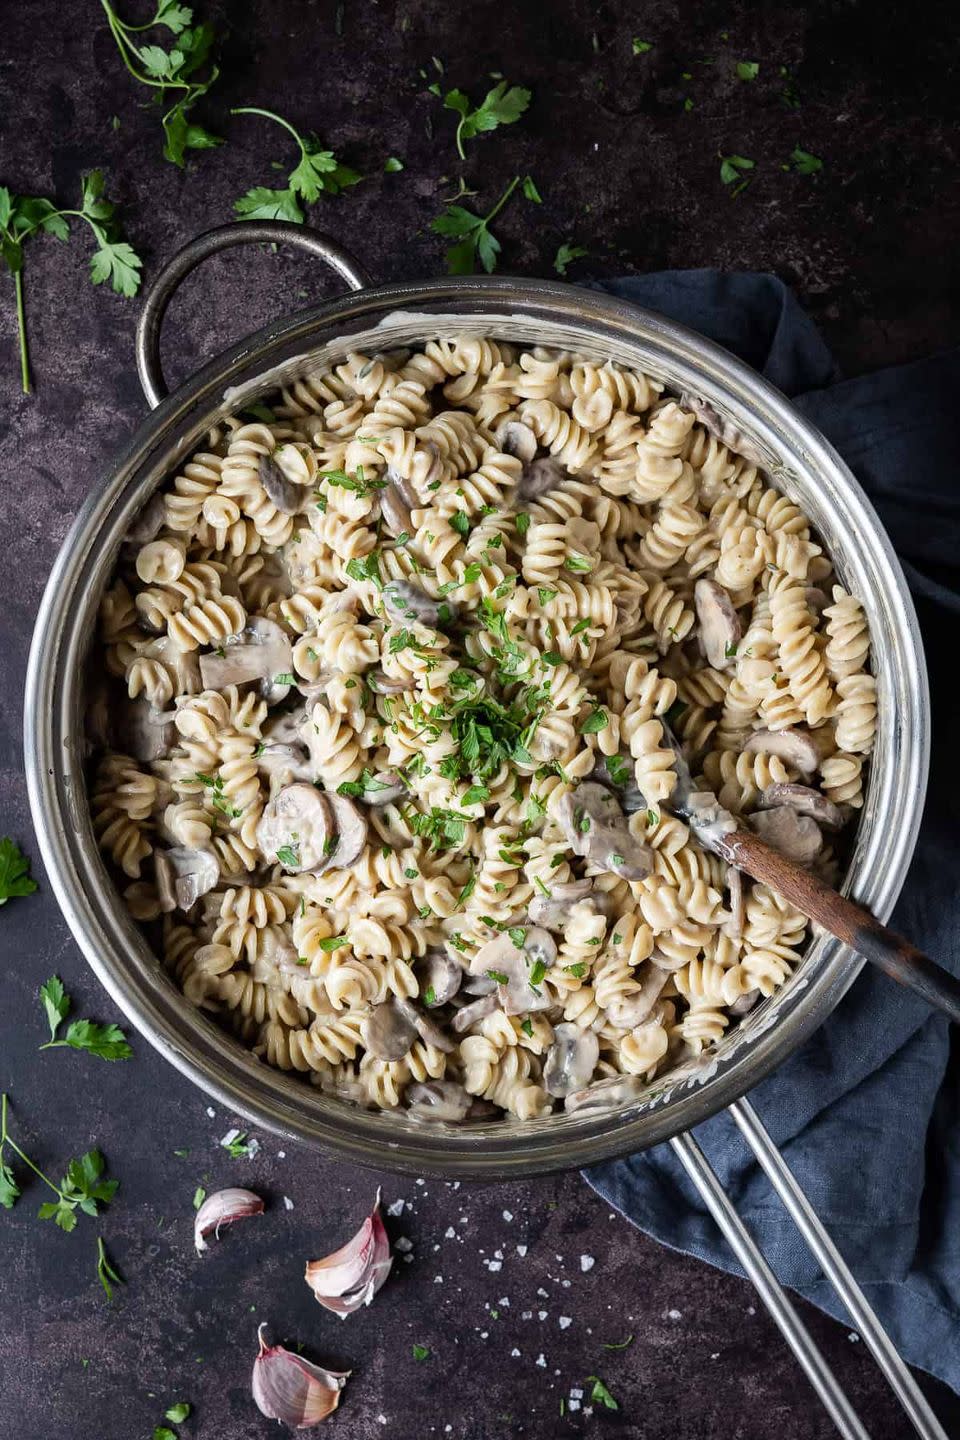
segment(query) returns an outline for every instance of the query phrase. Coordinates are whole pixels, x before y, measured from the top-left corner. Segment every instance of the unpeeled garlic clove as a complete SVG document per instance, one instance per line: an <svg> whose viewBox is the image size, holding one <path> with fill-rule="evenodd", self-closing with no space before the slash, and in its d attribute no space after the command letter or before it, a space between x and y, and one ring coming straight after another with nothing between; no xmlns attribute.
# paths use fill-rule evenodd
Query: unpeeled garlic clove
<svg viewBox="0 0 960 1440"><path fill-rule="evenodd" d="M305 1280L321 1305L344 1318L364 1305L369 1305L387 1278L393 1262L388 1237L379 1211L380 1193L378 1188L373 1210L353 1238L338 1250L324 1258L306 1264Z"/></svg>
<svg viewBox="0 0 960 1440"><path fill-rule="evenodd" d="M268 1418L278 1420L294 1430L311 1428L329 1416L338 1406L341 1392L350 1373L329 1371L280 1346L269 1346L264 1343L262 1332L265 1326L258 1327L259 1352L253 1366L251 1387L254 1400L263 1415Z"/></svg>
<svg viewBox="0 0 960 1440"><path fill-rule="evenodd" d="M264 1209L264 1200L249 1189L229 1188L214 1193L207 1197L196 1213L194 1228L194 1241L197 1252L201 1253L209 1248L205 1242L205 1236L212 1232L219 1238L220 1228L239 1219L262 1213Z"/></svg>

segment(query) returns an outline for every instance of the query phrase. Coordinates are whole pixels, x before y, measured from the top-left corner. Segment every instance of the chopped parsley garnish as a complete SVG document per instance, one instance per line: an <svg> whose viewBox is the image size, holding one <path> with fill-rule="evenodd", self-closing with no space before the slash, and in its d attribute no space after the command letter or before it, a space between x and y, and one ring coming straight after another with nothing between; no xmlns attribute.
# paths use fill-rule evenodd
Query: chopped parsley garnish
<svg viewBox="0 0 960 1440"><path fill-rule="evenodd" d="M577 259L585 257L588 253L587 248L564 241L558 248L554 261L554 269L559 276L566 277L568 266Z"/></svg>
<svg viewBox="0 0 960 1440"><path fill-rule="evenodd" d="M546 606L550 601L556 597L559 592L557 590L546 587L538 587L538 598L541 606Z"/></svg>
<svg viewBox="0 0 960 1440"><path fill-rule="evenodd" d="M412 1354L414 1359L419 1362L424 1361L430 1357L431 1352L429 1347L419 1344L412 1345Z"/></svg>
<svg viewBox="0 0 960 1440"><path fill-rule="evenodd" d="M580 728L580 733L585 734L591 734L598 733L605 728L609 724L607 712L602 709L595 709L584 721Z"/></svg>
<svg viewBox="0 0 960 1440"><path fill-rule="evenodd" d="M738 648L736 643L728 642L725 645L725 649L724 653L726 658L732 658L736 657Z"/></svg>
<svg viewBox="0 0 960 1440"><path fill-rule="evenodd" d="M462 803L465 805L471 805L483 803L489 798L490 792L487 787L480 785L472 785L464 793L462 797Z"/></svg>
<svg viewBox="0 0 960 1440"><path fill-rule="evenodd" d="M509 927L507 932L511 940L518 950L522 950L525 944L527 932L525 928L521 927Z"/></svg>
<svg viewBox="0 0 960 1440"><path fill-rule="evenodd" d="M606 768L611 779L616 786L622 786L628 783L630 776L630 764L622 755L616 754L605 757Z"/></svg>
<svg viewBox="0 0 960 1440"><path fill-rule="evenodd" d="M821 171L823 167L823 161L814 155L796 146L790 156L794 171L799 174L807 176L815 174Z"/></svg>
<svg viewBox="0 0 960 1440"><path fill-rule="evenodd" d="M470 530L470 519L467 512L458 510L448 517L449 524L462 538L466 538Z"/></svg>
<svg viewBox="0 0 960 1440"><path fill-rule="evenodd" d="M429 986L424 993L424 1003L428 1006L434 1006L436 1002L436 994L433 986Z"/></svg>
<svg viewBox="0 0 960 1440"><path fill-rule="evenodd" d="M521 1022L521 1029L528 1037L532 1038L533 1034L533 1027L531 1019L528 1017Z"/></svg>
<svg viewBox="0 0 960 1440"><path fill-rule="evenodd" d="M563 663L563 657L558 651L547 651L542 654L541 658L544 664L555 668Z"/></svg>
<svg viewBox="0 0 960 1440"><path fill-rule="evenodd" d="M735 68L737 77L743 81L751 82L756 79L759 72L760 67L758 62L750 61L737 61Z"/></svg>
<svg viewBox="0 0 960 1440"><path fill-rule="evenodd" d="M619 1405L600 1378L592 1375L587 1377L587 1383L592 1383L592 1389L590 1393L590 1399L595 1404L601 1404L609 1410L619 1410Z"/></svg>
<svg viewBox="0 0 960 1440"><path fill-rule="evenodd" d="M349 943L349 937L345 935L322 938L318 943L320 950L327 953L331 952Z"/></svg>
<svg viewBox="0 0 960 1440"><path fill-rule="evenodd" d="M631 42L632 52L635 55L648 53L653 48L652 43L641 39L637 37L633 37Z"/></svg>
<svg viewBox="0 0 960 1440"><path fill-rule="evenodd" d="M533 965L530 971L529 978L529 982L532 989L536 989L540 985L546 974L547 966L543 960L538 960Z"/></svg>
<svg viewBox="0 0 960 1440"><path fill-rule="evenodd" d="M335 487L346 489L360 496L365 496L372 492L380 491L387 487L388 482L375 475L367 479L362 464L352 474L342 470L333 470L320 472L317 478Z"/></svg>
<svg viewBox="0 0 960 1440"><path fill-rule="evenodd" d="M488 969L486 974L498 984L505 985L509 983L509 977L501 971L492 969Z"/></svg>
<svg viewBox="0 0 960 1440"><path fill-rule="evenodd" d="M356 558L349 560L345 568L346 574L357 581L370 581L381 589L383 585L379 567L379 552L375 550L363 558Z"/></svg>
<svg viewBox="0 0 960 1440"><path fill-rule="evenodd" d="M576 978L583 978L587 971L587 966L585 962L578 962L564 966L564 970L572 975Z"/></svg>
<svg viewBox="0 0 960 1440"><path fill-rule="evenodd" d="M735 154L721 156L720 176L722 184L731 187L731 198L735 198L749 185L751 177L744 172L754 171L755 163L752 159Z"/></svg>
<svg viewBox="0 0 960 1440"><path fill-rule="evenodd" d="M406 817L411 828L415 834L428 840L432 849L436 850L455 847L463 843L466 832L466 825L471 822L471 817L449 810L433 806L428 813L413 811Z"/></svg>
<svg viewBox="0 0 960 1440"><path fill-rule="evenodd" d="M529 529L530 523L530 517L528 513L524 512L520 512L514 518L514 523L517 533L521 538L525 537Z"/></svg>
<svg viewBox="0 0 960 1440"><path fill-rule="evenodd" d="M623 1340L619 1342L602 1342L602 1348L612 1351L623 1350L629 1347L634 1342L634 1336L632 1333Z"/></svg>
<svg viewBox="0 0 960 1440"><path fill-rule="evenodd" d="M276 685L292 685L296 682L293 674L289 672L282 672L273 677L273 683Z"/></svg>
<svg viewBox="0 0 960 1440"><path fill-rule="evenodd" d="M290 868L296 867L300 865L300 856L299 845L295 844L280 846L277 851L277 860L283 865Z"/></svg>
<svg viewBox="0 0 960 1440"><path fill-rule="evenodd" d="M593 569L593 561L586 557L580 554L566 556L564 563L565 568L576 573L583 573L588 572Z"/></svg>

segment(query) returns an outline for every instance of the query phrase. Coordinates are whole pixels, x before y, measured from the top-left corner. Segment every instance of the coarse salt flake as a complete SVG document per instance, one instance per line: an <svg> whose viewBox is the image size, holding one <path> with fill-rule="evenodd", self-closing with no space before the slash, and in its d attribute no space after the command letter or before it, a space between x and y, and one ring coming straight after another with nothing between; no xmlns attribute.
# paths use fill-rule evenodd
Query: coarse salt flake
<svg viewBox="0 0 960 1440"><path fill-rule="evenodd" d="M594 1267L595 1263L595 1257L585 1254L581 1254L579 1258L581 1272L586 1273Z"/></svg>
<svg viewBox="0 0 960 1440"><path fill-rule="evenodd" d="M516 1252L518 1256L522 1258L526 1256L528 1252L528 1246L524 1244L518 1244L516 1247Z"/></svg>
<svg viewBox="0 0 960 1440"><path fill-rule="evenodd" d="M667 1313L667 1318L676 1321L682 1319L682 1312L675 1308L669 1310Z"/></svg>
<svg viewBox="0 0 960 1440"><path fill-rule="evenodd" d="M401 1253L409 1253L413 1248L413 1243L407 1236L399 1236L394 1243L394 1248Z"/></svg>
<svg viewBox="0 0 960 1440"><path fill-rule="evenodd" d="M538 1356L535 1362L536 1366L542 1368L546 1368L546 1360L544 1354L541 1352Z"/></svg>
<svg viewBox="0 0 960 1440"><path fill-rule="evenodd" d="M502 1212L502 1218L508 1223L512 1222L513 1218L513 1213L505 1208Z"/></svg>
<svg viewBox="0 0 960 1440"><path fill-rule="evenodd" d="M568 1316L560 1316L558 1322L560 1329L563 1330L569 1328L572 1323L572 1318Z"/></svg>
<svg viewBox="0 0 960 1440"><path fill-rule="evenodd" d="M283 1196L283 1202L285 1209L289 1211L294 1209L294 1202L287 1196Z"/></svg>
<svg viewBox="0 0 960 1440"><path fill-rule="evenodd" d="M511 1357L515 1358L520 1356L521 1352L519 1348L515 1347L510 1351Z"/></svg>
<svg viewBox="0 0 960 1440"><path fill-rule="evenodd" d="M390 1204L387 1208L386 1213L393 1217L398 1217L402 1215L405 1207L405 1201L401 1198Z"/></svg>

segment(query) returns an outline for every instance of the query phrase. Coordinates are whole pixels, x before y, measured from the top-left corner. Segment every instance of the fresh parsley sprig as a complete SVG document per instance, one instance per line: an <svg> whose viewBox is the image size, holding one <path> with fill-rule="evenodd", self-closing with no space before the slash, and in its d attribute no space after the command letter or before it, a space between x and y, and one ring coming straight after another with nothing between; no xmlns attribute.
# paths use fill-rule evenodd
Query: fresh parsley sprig
<svg viewBox="0 0 960 1440"><path fill-rule="evenodd" d="M122 1030L115 1024L101 1025L87 1019L72 1020L63 1036L58 1039L58 1029L70 1011L72 1002L59 977L53 974L39 989L50 1030L50 1040L38 1048L43 1049L66 1047L82 1050L109 1061L130 1059L133 1052Z"/></svg>
<svg viewBox="0 0 960 1440"><path fill-rule="evenodd" d="M753 177L747 173L755 170L755 163L752 159L736 154L721 155L720 178L723 185L730 187L730 198L735 198L747 188Z"/></svg>
<svg viewBox="0 0 960 1440"><path fill-rule="evenodd" d="M163 154L167 160L183 169L187 149L212 149L224 141L188 117L193 107L209 90L219 75L218 67L210 60L216 34L209 23L192 26L193 10L173 0L159 0L153 17L142 25L132 25L121 20L110 0L101 0L111 32L126 69L140 83L154 90L159 104L165 107L162 122L165 139ZM161 27L167 29L176 40L169 51L159 44L139 44L143 32Z"/></svg>
<svg viewBox="0 0 960 1440"><path fill-rule="evenodd" d="M480 217L458 204L449 204L443 213L431 222L430 229L435 233L454 242L446 249L447 271L451 274L475 274L477 260L488 274L495 270L501 245L489 228L490 223L504 207L520 182L520 176L514 176L498 200L486 216Z"/></svg>
<svg viewBox="0 0 960 1440"><path fill-rule="evenodd" d="M80 209L59 208L46 197L18 196L0 186L0 254L14 278L22 389L29 394L31 386L23 292L24 243L38 233L49 234L64 242L70 235L70 219L80 219L91 229L97 246L90 260L91 283L99 285L109 280L114 291L128 297L135 295L139 287L141 259L122 237L115 216L115 206L104 196L104 177L100 169L83 176Z"/></svg>
<svg viewBox="0 0 960 1440"><path fill-rule="evenodd" d="M569 266L573 261L585 257L588 253L587 248L564 241L558 248L554 261L554 268L557 274L565 278Z"/></svg>
<svg viewBox="0 0 960 1440"><path fill-rule="evenodd" d="M30 862L11 838L3 836L0 840L0 907L12 898L23 897L37 891L37 883L30 874Z"/></svg>
<svg viewBox="0 0 960 1440"><path fill-rule="evenodd" d="M113 1285L126 1283L113 1266L107 1255L103 1238L98 1236L97 1243L97 1276L108 1300L113 1300Z"/></svg>
<svg viewBox="0 0 960 1440"><path fill-rule="evenodd" d="M258 107L241 107L231 110L232 115L255 115L272 121L290 134L299 148L301 158L293 170L289 172L285 189L254 187L234 203L235 214L242 219L280 219L300 224L305 220L303 204L313 204L323 193L337 195L363 178L358 172L338 161L333 151L323 149L316 136L303 136L286 120L274 112Z"/></svg>
<svg viewBox="0 0 960 1440"><path fill-rule="evenodd" d="M460 116L455 137L457 150L461 159L466 159L463 142L483 133L488 133L502 126L515 123L528 108L531 98L531 91L521 86L510 86L506 80L501 80L490 90L479 105L474 106L468 95L458 89L449 90L443 98L444 107L453 110ZM431 87L433 93L440 94L439 86Z"/></svg>
<svg viewBox="0 0 960 1440"><path fill-rule="evenodd" d="M105 1161L99 1150L92 1150L80 1157L69 1160L66 1173L58 1185L36 1165L26 1152L10 1137L8 1125L8 1096L4 1094L0 1103L0 1206L11 1210L22 1193L12 1170L5 1158L7 1147L55 1194L57 1200L40 1205L37 1217L43 1220L53 1219L58 1227L69 1234L77 1227L77 1210L91 1217L98 1215L100 1205L110 1204L120 1182L103 1179Z"/></svg>

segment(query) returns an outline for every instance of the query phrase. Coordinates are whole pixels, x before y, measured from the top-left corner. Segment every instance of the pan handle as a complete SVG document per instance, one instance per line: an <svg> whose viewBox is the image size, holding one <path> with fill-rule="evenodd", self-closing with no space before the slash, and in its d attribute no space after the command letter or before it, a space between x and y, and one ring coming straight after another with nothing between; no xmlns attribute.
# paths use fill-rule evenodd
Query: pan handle
<svg viewBox="0 0 960 1440"><path fill-rule="evenodd" d="M289 244L306 251L322 261L338 274L353 291L373 283L369 274L351 254L326 235L290 222L280 221L247 221L225 225L203 233L185 244L167 263L147 291L137 327L135 343L136 364L141 384L150 408L156 408L168 392L162 369L159 345L162 322L169 303L182 281L209 256L237 245L273 243Z"/></svg>
<svg viewBox="0 0 960 1440"><path fill-rule="evenodd" d="M732 1117L823 1272L846 1309L921 1440L949 1440L925 1396L894 1346L848 1266L756 1113L745 1098L728 1107ZM844 1440L867 1440L867 1434L844 1393L755 1241L737 1212L699 1145L689 1133L674 1137L670 1143L687 1174L809 1378Z"/></svg>

